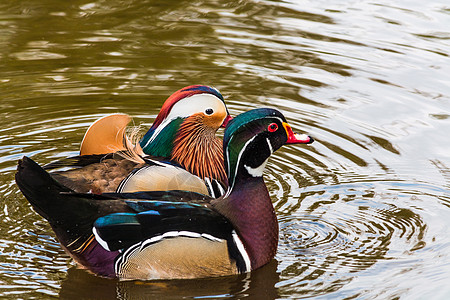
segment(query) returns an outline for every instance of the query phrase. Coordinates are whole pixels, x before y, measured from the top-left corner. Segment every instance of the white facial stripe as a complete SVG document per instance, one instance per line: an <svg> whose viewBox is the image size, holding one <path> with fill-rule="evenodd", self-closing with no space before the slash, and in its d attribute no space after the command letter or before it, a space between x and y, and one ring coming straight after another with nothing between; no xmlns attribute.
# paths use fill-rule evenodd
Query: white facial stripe
<svg viewBox="0 0 450 300"><path fill-rule="evenodd" d="M270 116L267 118L273 118L278 119L281 123L285 122L279 117L275 116Z"/></svg>
<svg viewBox="0 0 450 300"><path fill-rule="evenodd" d="M232 186L229 188L229 192L228 190L227 193L228 195L230 190L231 191L234 186L235 182L235 181L239 167L239 164L243 153L246 149L249 144L255 139L257 135L255 136L254 136L249 140L245 143L243 147L239 153L236 165L236 168L235 173L233 178L234 178ZM230 163L228 159L228 167L230 167ZM230 140L231 142L231 139Z"/></svg>
<svg viewBox="0 0 450 300"><path fill-rule="evenodd" d="M244 146L239 153L235 171L234 178L236 178L237 172L241 157L243 153L247 147L249 143L253 141L256 137L255 135L254 137L247 141ZM231 172L229 154L227 150L225 154L227 157L227 163L228 171ZM223 196L226 197L231 193L232 189L234 186L234 180L233 182L228 188L227 193ZM279 117L275 116L269 116L265 118L271 118L278 119L281 123L285 122ZM267 139L267 142L272 155L273 152L273 148L271 144L269 139ZM233 135L228 142L229 145L233 139ZM262 164L264 170L265 164L265 163ZM250 169L255 170L247 166L245 166L246 168L250 168Z"/></svg>
<svg viewBox="0 0 450 300"><path fill-rule="evenodd" d="M215 96L211 94L198 94L182 99L174 104L166 119L174 119L178 117L185 118L196 113L202 112L204 113L206 109L211 108L215 111L213 113L222 112L226 115L226 108L224 102Z"/></svg>
<svg viewBox="0 0 450 300"><path fill-rule="evenodd" d="M266 139L270 152L271 155L273 153L273 149L270 141L267 137Z"/></svg>
<svg viewBox="0 0 450 300"><path fill-rule="evenodd" d="M196 94L189 97L184 98L175 103L167 116L155 130L153 134L147 143L142 147L144 148L148 146L169 123L173 120L177 118L186 118L194 114L199 113L204 113L207 108L212 108L214 112L213 114L221 113L225 116L227 115L226 108L224 102L212 94Z"/></svg>

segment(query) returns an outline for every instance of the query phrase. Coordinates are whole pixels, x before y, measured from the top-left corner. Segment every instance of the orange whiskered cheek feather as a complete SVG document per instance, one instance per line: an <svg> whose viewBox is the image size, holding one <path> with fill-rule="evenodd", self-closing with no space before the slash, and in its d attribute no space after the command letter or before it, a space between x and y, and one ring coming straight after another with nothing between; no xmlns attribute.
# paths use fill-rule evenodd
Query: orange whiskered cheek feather
<svg viewBox="0 0 450 300"><path fill-rule="evenodd" d="M220 128L227 115L227 113L225 112L217 112L210 116L203 114L205 113L200 113L202 116L203 121L202 119L204 125L211 128L215 130L219 130L217 129Z"/></svg>
<svg viewBox="0 0 450 300"><path fill-rule="evenodd" d="M207 177L221 181L226 183L226 176L223 164L223 150L222 141L215 137L215 130L210 127L205 126L205 118L201 116L203 114L196 114L186 119L182 124L175 139L172 154L172 159L184 167L190 172L202 178ZM218 127L220 126L220 121Z"/></svg>

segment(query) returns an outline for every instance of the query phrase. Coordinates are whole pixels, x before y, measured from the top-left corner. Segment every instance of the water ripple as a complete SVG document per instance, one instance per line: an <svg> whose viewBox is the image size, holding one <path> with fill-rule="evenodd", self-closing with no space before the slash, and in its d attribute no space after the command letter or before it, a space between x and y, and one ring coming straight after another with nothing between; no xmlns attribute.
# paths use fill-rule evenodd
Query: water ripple
<svg viewBox="0 0 450 300"><path fill-rule="evenodd" d="M304 189L297 199L290 199L290 202L299 201L299 205L279 207L283 212L280 217L280 243L278 257L283 258L279 265L283 280L278 285L283 288L302 287L303 292L318 295L336 292L349 282L354 280L361 274L370 270L375 264L394 265L403 262L416 261L416 272L435 272L434 268L420 261L425 249L430 254L430 245L435 244L435 237L428 233L445 230L445 225L433 221L435 213L430 208L432 201L436 207L442 204L434 198L436 187L424 184L420 186L401 182L374 183L363 183L343 184L326 188L317 186ZM438 189L443 196L448 198L448 190ZM394 276L390 279L394 282L398 278ZM442 274L438 275L439 280L443 280ZM439 261L446 261L442 256ZM397 274L400 281L402 274ZM444 242L443 247L450 243ZM417 192L412 192L414 186Z"/></svg>

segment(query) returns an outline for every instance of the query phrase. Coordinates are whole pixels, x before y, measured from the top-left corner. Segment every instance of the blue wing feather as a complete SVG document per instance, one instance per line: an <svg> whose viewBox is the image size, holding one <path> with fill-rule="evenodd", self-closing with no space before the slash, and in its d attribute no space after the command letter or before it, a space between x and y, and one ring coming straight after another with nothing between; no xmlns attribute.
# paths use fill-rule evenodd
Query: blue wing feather
<svg viewBox="0 0 450 300"><path fill-rule="evenodd" d="M96 226L102 227L103 226L109 226L115 224L134 224L138 223L135 213L115 213L100 218L95 221Z"/></svg>
<svg viewBox="0 0 450 300"><path fill-rule="evenodd" d="M142 201L125 200L126 204L137 212L135 213L117 213L108 215L97 219L94 225L97 237L108 245L109 250L113 251L123 249L150 238L161 235L167 232L174 232L187 231L202 234L208 234L221 239L229 239L233 228L231 224L225 217L211 209L197 204L178 202L154 201Z"/></svg>
<svg viewBox="0 0 450 300"><path fill-rule="evenodd" d="M202 210L202 209L206 212L211 212L212 210L199 204L194 203L178 202L167 201L145 200L125 200L125 203L130 207L137 212L142 212L150 210L154 210L159 211L174 209L198 209Z"/></svg>

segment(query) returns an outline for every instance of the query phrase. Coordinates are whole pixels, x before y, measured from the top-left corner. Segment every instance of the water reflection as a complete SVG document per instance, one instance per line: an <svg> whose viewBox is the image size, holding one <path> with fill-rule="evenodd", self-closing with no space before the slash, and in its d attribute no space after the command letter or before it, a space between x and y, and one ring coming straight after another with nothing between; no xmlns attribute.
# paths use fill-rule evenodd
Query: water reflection
<svg viewBox="0 0 450 300"><path fill-rule="evenodd" d="M279 280L279 275L277 272L277 262L274 260L266 266L250 274L220 278L215 278L191 280L151 281L152 282L134 281L121 281L105 279L92 275L85 271L76 268L72 268L68 270L67 278L63 281L59 295L60 299L115 299L132 299L155 298L173 299L188 298L232 298L236 297L240 299L250 297L260 299L275 299L279 297L277 290L276 284Z"/></svg>

